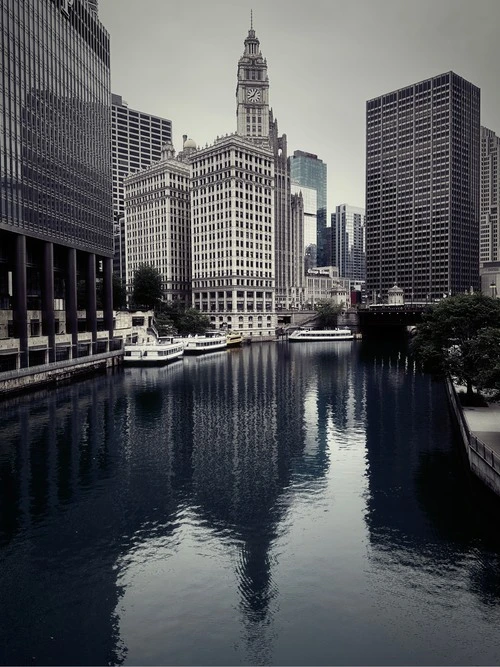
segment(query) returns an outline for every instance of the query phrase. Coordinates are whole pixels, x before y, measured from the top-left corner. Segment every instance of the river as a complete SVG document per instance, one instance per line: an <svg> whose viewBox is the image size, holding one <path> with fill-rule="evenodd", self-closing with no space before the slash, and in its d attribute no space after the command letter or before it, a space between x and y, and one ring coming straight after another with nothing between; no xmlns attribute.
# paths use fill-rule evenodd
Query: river
<svg viewBox="0 0 500 667"><path fill-rule="evenodd" d="M176 361L164 368L123 370L70 385L11 399L0 404L0 663L12 665L380 665L475 665L500 663L500 568L499 505L468 473L452 422L443 385L415 367L403 347L350 343L279 343L255 344L246 348Z"/></svg>

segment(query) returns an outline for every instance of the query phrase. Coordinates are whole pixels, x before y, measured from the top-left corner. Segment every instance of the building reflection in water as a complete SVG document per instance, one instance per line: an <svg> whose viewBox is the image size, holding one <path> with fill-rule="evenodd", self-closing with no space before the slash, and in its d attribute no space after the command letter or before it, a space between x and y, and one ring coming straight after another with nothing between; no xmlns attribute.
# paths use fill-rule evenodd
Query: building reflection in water
<svg viewBox="0 0 500 667"><path fill-rule="evenodd" d="M0 631L0 642L9 663L119 664L127 658L123 594L133 585L140 569L182 553L184 540L196 539L193 525L216 538L233 564L244 638L252 662L263 663L272 660L273 618L280 596L273 578L274 544L297 492L314 495L325 483L333 440L340 447L349 446L348 431L366 410L364 376L354 382L353 357L347 349L328 352L319 347L294 349L288 344L265 345L179 361L161 369L133 369L5 403L0 442L0 565L4 574L0 581L0 599L9 600L8 621Z"/></svg>
<svg viewBox="0 0 500 667"><path fill-rule="evenodd" d="M373 582L380 607L380 618L393 629L395 645L400 641L406 646L421 633L427 633L427 651L432 646L434 664L455 664L472 650L460 645L460 641L468 642L474 634L474 615L469 612L469 597L477 596L490 604L498 605L500 586L500 540L495 528L498 518L499 502L490 496L485 499L484 492L470 476L452 422L444 386L420 370L405 350L383 349L379 344L376 350L365 346L364 362L373 369L367 376L367 442L368 484L366 520L371 548L369 553L374 575ZM451 642L449 634L442 633L442 617L454 613L454 628L451 633L459 635ZM415 662L421 665L429 658L424 647L415 648ZM485 644L485 655L495 655L494 646ZM415 604L408 602L406 585L410 586ZM490 517L485 510L489 505L492 511ZM383 579L376 573L387 572ZM465 627L470 636L462 634Z"/></svg>

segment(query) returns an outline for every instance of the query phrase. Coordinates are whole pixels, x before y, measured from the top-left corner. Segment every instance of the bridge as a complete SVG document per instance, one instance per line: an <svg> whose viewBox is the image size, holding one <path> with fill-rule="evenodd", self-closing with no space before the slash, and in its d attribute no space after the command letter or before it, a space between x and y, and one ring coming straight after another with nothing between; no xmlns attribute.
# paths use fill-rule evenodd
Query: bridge
<svg viewBox="0 0 500 667"><path fill-rule="evenodd" d="M373 305L357 310L358 324L360 330L365 331L377 328L403 328L418 325L422 320L423 313L429 310L429 304L419 304L389 305L385 304Z"/></svg>
<svg viewBox="0 0 500 667"><path fill-rule="evenodd" d="M389 329L396 332L415 325L421 322L423 313L428 310L430 304L420 303L396 305L379 304L363 307L356 309L349 309L338 315L337 325L350 328L355 333L363 332L368 334L373 333L381 329ZM278 315L278 326L284 328L302 326L317 326L316 319L317 311L309 310L307 311L281 311Z"/></svg>

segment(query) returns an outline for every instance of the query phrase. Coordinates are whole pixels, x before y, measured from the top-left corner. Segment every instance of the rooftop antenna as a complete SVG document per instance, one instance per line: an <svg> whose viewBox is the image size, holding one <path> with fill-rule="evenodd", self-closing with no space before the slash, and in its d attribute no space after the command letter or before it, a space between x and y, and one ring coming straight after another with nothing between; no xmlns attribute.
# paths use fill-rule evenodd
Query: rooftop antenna
<svg viewBox="0 0 500 667"><path fill-rule="evenodd" d="M251 8L251 31L253 28L253 11Z"/></svg>

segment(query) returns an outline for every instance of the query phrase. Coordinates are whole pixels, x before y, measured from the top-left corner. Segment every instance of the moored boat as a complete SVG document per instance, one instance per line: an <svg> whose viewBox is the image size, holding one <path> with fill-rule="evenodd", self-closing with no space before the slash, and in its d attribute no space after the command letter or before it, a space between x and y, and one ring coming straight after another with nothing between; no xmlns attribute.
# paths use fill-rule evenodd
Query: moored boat
<svg viewBox="0 0 500 667"><path fill-rule="evenodd" d="M236 331L231 331L226 334L227 342L227 346L230 347L235 347L240 346L243 342L243 337L241 333Z"/></svg>
<svg viewBox="0 0 500 667"><path fill-rule="evenodd" d="M181 342L176 342L171 338L162 338L158 339L154 339L153 342L125 345L124 348L124 363L128 365L140 365L145 366L166 364L182 356L184 351L184 344Z"/></svg>
<svg viewBox="0 0 500 667"><path fill-rule="evenodd" d="M299 341L303 342L320 341L344 341L353 340L354 336L351 330L347 328L323 329L300 328L293 332L288 338L291 342L295 342Z"/></svg>
<svg viewBox="0 0 500 667"><path fill-rule="evenodd" d="M183 340L185 340L184 354L188 355L195 354L202 354L227 349L227 338L224 332L217 330L204 332L206 333L202 335L196 335Z"/></svg>

